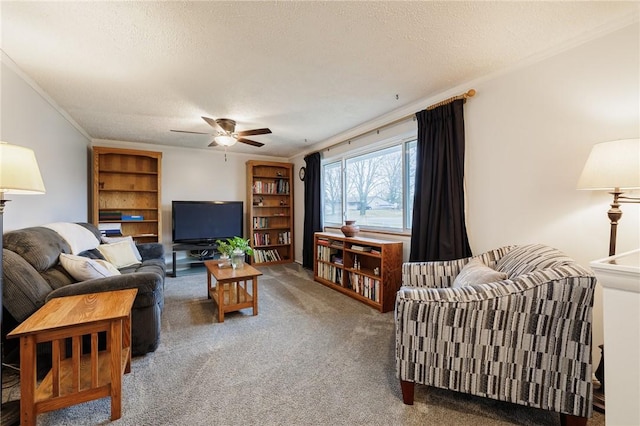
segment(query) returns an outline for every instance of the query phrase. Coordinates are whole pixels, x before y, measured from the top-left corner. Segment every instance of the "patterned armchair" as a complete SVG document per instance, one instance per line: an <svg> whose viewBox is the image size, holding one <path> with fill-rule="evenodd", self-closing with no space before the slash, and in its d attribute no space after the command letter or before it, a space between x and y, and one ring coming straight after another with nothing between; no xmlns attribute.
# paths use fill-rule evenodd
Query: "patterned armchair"
<svg viewBox="0 0 640 426"><path fill-rule="evenodd" d="M556 249L542 245L504 247L470 258L448 261L404 263L403 268L403 286L397 294L395 311L396 333L396 365L405 404L413 404L414 383L438 387L561 413L562 424L585 424L592 415L592 381L591 344L593 295L596 280L593 274ZM505 273L507 278L497 281L451 288L462 268L475 258L496 271Z"/></svg>

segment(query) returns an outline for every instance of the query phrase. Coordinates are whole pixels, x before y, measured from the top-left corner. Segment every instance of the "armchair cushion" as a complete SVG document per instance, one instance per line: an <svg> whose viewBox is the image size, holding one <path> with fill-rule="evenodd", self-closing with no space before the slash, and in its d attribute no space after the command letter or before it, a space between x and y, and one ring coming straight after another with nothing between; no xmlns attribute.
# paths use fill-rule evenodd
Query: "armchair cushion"
<svg viewBox="0 0 640 426"><path fill-rule="evenodd" d="M496 266L496 270L504 272L510 277L517 276L537 270L541 270L574 263L575 261L561 252L551 247L540 244L533 244L531 245L525 245L517 247L507 253L498 260Z"/></svg>
<svg viewBox="0 0 640 426"><path fill-rule="evenodd" d="M487 266L479 259L476 258L469 261L462 269L453 282L452 287L455 288L476 284L485 284L506 279L508 277L505 273L497 271Z"/></svg>

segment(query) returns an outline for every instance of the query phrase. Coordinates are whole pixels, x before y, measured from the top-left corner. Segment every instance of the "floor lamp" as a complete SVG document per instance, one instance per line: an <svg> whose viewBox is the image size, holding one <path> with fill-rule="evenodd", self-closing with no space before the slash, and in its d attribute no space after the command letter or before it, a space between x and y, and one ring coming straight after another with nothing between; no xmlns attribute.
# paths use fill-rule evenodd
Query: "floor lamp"
<svg viewBox="0 0 640 426"><path fill-rule="evenodd" d="M613 202L608 212L611 227L610 232L609 256L615 255L616 249L617 227L622 214L620 203L640 203L640 197L625 197L623 190L640 188L640 139L626 139L599 143L594 145L585 165L578 183L578 189L591 190L606 190L613 195Z"/></svg>
<svg viewBox="0 0 640 426"><path fill-rule="evenodd" d="M8 194L43 194L45 189L34 152L30 149L0 141L0 330L2 325L3 261L2 252L3 218L5 205L9 201L4 196ZM16 415L19 423L19 408L15 402L11 408L2 403L2 425L15 422L12 420L4 420ZM4 348L0 345L0 361L4 358ZM0 378L2 373L2 363L0 363ZM2 399L2 391L0 386L0 402Z"/></svg>
<svg viewBox="0 0 640 426"><path fill-rule="evenodd" d="M588 158L578 182L578 189L591 190L608 190L613 196L613 201L608 212L610 223L609 257L615 255L618 223L622 215L620 204L625 203L640 203L640 198L624 196L623 190L640 188L640 139L626 139L599 143L594 145ZM601 385L600 389L594 390L594 406L603 412L605 408L605 398L604 345L600 345L602 356L595 374Z"/></svg>

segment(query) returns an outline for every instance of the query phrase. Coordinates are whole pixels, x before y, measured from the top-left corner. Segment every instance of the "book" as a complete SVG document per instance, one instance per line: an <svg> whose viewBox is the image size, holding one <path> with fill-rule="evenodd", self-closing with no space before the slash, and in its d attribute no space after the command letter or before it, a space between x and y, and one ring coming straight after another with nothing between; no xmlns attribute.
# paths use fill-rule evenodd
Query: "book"
<svg viewBox="0 0 640 426"><path fill-rule="evenodd" d="M369 252L371 251L371 247L366 246L352 245L351 248L352 250L365 252Z"/></svg>

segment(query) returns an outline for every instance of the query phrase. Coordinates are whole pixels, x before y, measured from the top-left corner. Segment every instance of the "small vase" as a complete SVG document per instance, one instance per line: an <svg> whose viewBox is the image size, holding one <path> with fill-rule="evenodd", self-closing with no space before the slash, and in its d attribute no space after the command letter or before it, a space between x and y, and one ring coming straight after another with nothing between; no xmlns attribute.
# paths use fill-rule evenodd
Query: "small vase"
<svg viewBox="0 0 640 426"><path fill-rule="evenodd" d="M219 258L219 267L222 268L228 267L231 266L231 260L228 254L221 254Z"/></svg>
<svg viewBox="0 0 640 426"><path fill-rule="evenodd" d="M233 269L238 269L243 267L244 265L245 255L244 251L240 250L236 250L232 253L231 260L231 264Z"/></svg>
<svg viewBox="0 0 640 426"><path fill-rule="evenodd" d="M352 237L358 234L360 230L359 226L355 224L356 220L346 220L344 225L341 228L342 233L347 237Z"/></svg>

